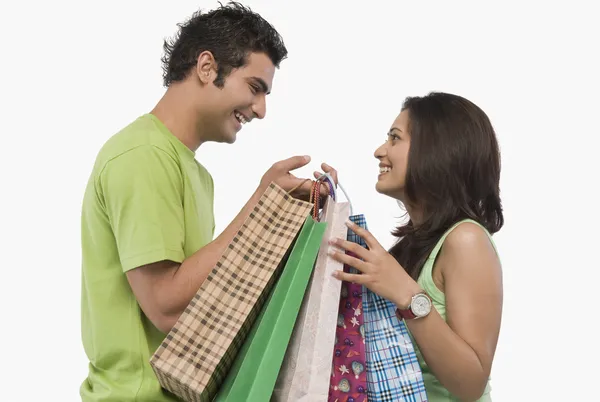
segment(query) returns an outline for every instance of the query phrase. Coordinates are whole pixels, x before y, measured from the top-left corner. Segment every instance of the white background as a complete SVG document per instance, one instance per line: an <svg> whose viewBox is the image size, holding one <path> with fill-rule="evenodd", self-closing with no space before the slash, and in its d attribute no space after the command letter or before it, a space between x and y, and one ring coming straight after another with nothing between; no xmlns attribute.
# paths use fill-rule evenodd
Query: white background
<svg viewBox="0 0 600 402"><path fill-rule="evenodd" d="M407 96L438 90L462 94L486 110L497 130L503 163L501 187L507 225L495 237L504 265L505 306L502 330L492 375L493 401L596 400L599 356L597 318L598 260L597 157L599 78L597 13L582 2L530 5L502 2L495 5L401 1L261 1L246 2L275 25L291 52L276 75L266 119L245 127L234 145L204 145L196 156L213 174L216 185L216 216L218 233L234 217L272 162L297 154L311 154L314 162L297 174L307 176L324 161L336 167L358 213L365 213L372 232L386 246L393 244L390 232L402 214L394 201L374 192L378 163L372 156ZM176 25L199 7L212 9L217 1L125 1L81 2L3 2L0 10L1 70L0 155L3 277L0 281L2 365L2 401L79 401L78 389L88 370L80 338L80 209L84 188L98 149L116 131L153 107L163 93L161 71L162 40L176 32Z"/></svg>

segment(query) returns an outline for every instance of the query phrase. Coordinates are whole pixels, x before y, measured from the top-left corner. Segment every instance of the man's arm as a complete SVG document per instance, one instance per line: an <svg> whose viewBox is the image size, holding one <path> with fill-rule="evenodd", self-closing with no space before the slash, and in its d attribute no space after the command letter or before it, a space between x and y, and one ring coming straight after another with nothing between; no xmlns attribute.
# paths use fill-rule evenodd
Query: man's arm
<svg viewBox="0 0 600 402"><path fill-rule="evenodd" d="M217 238L200 249L180 264L172 261L161 261L142 266L127 272L127 278L139 304L145 314L159 330L165 333L169 332L210 273L253 209L266 189L266 186L260 186L234 219Z"/></svg>
<svg viewBox="0 0 600 402"><path fill-rule="evenodd" d="M234 219L217 238L187 258L183 260L183 210L181 206L182 183L181 174L176 162L159 150L148 147L133 152L113 163L112 169L105 173L103 183L108 213L118 246L123 267L133 292L143 312L158 329L165 333L169 332L198 290L245 221L271 182L275 182L287 191L303 182L288 173L305 165L310 161L303 157L295 157L275 163L263 177L256 191ZM310 189L308 182L301 188Z"/></svg>

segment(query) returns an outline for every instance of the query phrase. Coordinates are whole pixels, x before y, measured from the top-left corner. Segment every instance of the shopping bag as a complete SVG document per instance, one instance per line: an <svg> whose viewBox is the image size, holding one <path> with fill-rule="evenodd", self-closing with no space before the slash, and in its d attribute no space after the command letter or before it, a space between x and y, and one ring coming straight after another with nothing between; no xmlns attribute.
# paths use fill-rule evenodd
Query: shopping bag
<svg viewBox="0 0 600 402"><path fill-rule="evenodd" d="M332 273L342 268L343 264L329 257L330 246L327 241L332 238L345 238L347 234L347 227L345 223L349 216L350 204L346 202L336 202L330 195L325 202L321 219L327 226L320 248L315 267L294 328L271 400L275 402L302 402L323 401L327 399L331 369L331 354L334 344L341 287L341 282L332 276Z"/></svg>
<svg viewBox="0 0 600 402"><path fill-rule="evenodd" d="M366 364L365 337L365 331L363 311L363 297L364 287L358 284L342 281L342 289L338 305L338 320L337 324L328 398L328 402L344 402L348 401L361 402L367 402L367 382L365 370ZM349 220L366 229L366 222L363 215L352 215ZM347 240L366 247L363 241L350 230L347 231ZM344 271L353 274L360 273L354 268L344 264ZM356 258L358 256L346 252Z"/></svg>
<svg viewBox="0 0 600 402"><path fill-rule="evenodd" d="M273 182L267 189L197 293L166 338L150 359L150 363L162 387L186 401L211 401L216 394L255 321L275 282L275 275L308 216L313 205L293 198Z"/></svg>
<svg viewBox="0 0 600 402"><path fill-rule="evenodd" d="M410 337L405 323L397 318L395 304L379 296L363 286L363 305L366 345L366 364L367 394L369 402L427 402L427 398L421 369ZM357 235L351 234L355 241L367 248L365 241Z"/></svg>
<svg viewBox="0 0 600 402"><path fill-rule="evenodd" d="M421 369L416 355L415 350L404 321L400 321L395 314L396 306L391 302L366 289L364 295L364 308L366 335L367 369L368 393L369 401L379 402L393 401L427 402L427 396Z"/></svg>
<svg viewBox="0 0 600 402"><path fill-rule="evenodd" d="M214 402L266 402L271 397L278 375L317 256L327 224L316 222L312 217L308 217L291 252L284 269L270 297L238 355L233 366Z"/></svg>

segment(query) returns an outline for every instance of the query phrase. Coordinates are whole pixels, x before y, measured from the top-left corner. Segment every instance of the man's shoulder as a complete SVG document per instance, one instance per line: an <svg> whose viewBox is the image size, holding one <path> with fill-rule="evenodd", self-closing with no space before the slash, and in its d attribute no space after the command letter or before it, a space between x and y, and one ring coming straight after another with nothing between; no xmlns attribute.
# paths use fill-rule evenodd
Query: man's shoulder
<svg viewBox="0 0 600 402"><path fill-rule="evenodd" d="M138 118L123 128L107 140L98 154L99 158L109 160L127 152L140 147L149 146L155 147L175 156L176 153L166 134L162 132L157 125L149 115L143 115Z"/></svg>
<svg viewBox="0 0 600 402"><path fill-rule="evenodd" d="M94 170L96 174L102 172L108 163L117 158L130 157L134 157L134 155L141 155L144 151L153 152L157 151L166 157L170 157L175 160L179 159L177 151L168 137L167 133L163 132L150 115L146 114L138 117L109 138L100 149L97 154L94 166ZM139 162L143 162L143 157Z"/></svg>

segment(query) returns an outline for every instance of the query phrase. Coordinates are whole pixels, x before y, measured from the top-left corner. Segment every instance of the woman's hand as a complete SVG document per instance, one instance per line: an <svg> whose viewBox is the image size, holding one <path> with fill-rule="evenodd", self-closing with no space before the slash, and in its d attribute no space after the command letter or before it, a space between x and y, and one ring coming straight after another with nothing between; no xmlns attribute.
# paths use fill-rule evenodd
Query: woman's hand
<svg viewBox="0 0 600 402"><path fill-rule="evenodd" d="M362 274L352 274L338 271L333 274L338 279L363 285L380 296L392 302L400 309L408 308L414 295L421 292L421 288L406 272L393 256L387 252L373 236L370 232L349 221L347 227L367 242L368 250L358 244L342 239L331 239L331 244L351 253L352 255L333 251L329 253L334 259L357 269Z"/></svg>

